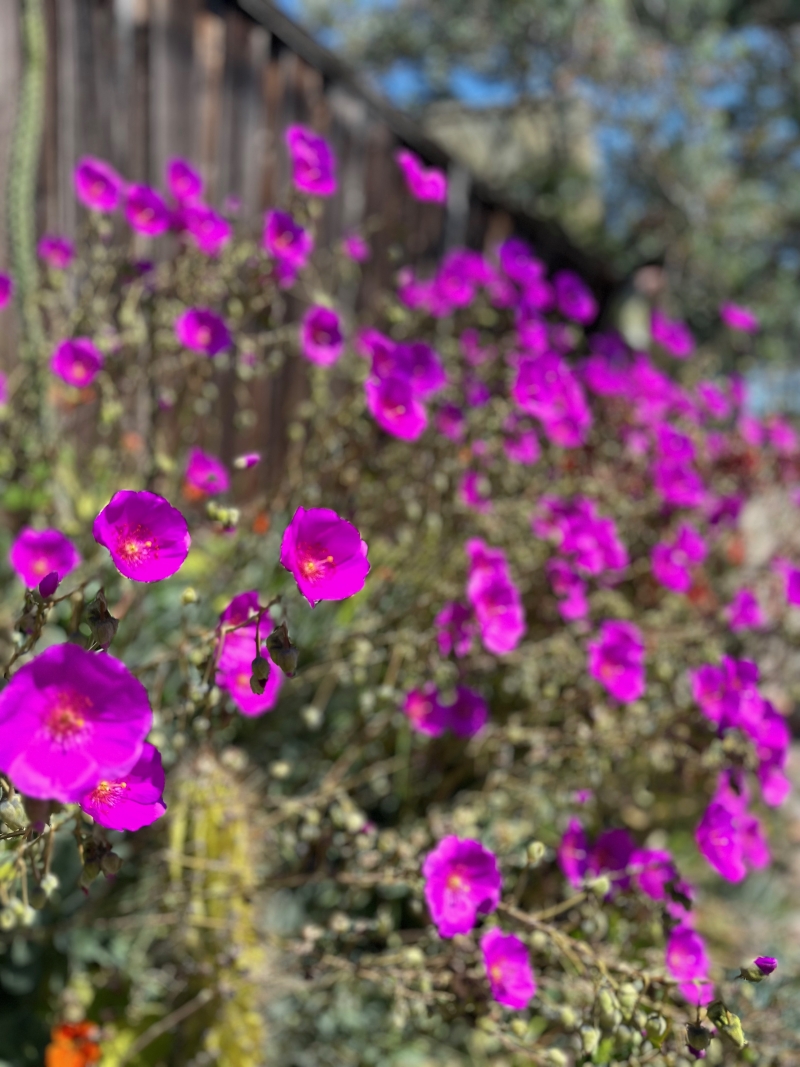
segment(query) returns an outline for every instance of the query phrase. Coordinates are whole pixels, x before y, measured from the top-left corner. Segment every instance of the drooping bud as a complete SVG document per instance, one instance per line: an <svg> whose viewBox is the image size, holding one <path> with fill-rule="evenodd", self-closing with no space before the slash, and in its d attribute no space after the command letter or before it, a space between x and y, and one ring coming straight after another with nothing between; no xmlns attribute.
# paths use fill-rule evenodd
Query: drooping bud
<svg viewBox="0 0 800 1067"><path fill-rule="evenodd" d="M286 623L282 623L271 632L266 641L266 646L272 660L288 677L293 677L296 671L299 654L298 650L292 643L289 637Z"/></svg>
<svg viewBox="0 0 800 1067"><path fill-rule="evenodd" d="M544 858L546 851L546 847L543 842L536 840L527 845L527 857L529 866L534 867L538 866Z"/></svg>
<svg viewBox="0 0 800 1067"><path fill-rule="evenodd" d="M720 1035L727 1043L740 1050L746 1047L748 1043L743 1032L741 1021L739 1017L727 1009L722 1001L714 1001L707 1007L707 1015L710 1021L714 1023Z"/></svg>
<svg viewBox="0 0 800 1067"><path fill-rule="evenodd" d="M266 682L270 673L270 665L268 660L259 654L253 660L251 666L252 673L254 677L261 681Z"/></svg>
<svg viewBox="0 0 800 1067"><path fill-rule="evenodd" d="M712 1036L711 1031L699 1024L689 1024L687 1027L687 1043L690 1049L694 1052L700 1052L708 1049Z"/></svg>
<svg viewBox="0 0 800 1067"><path fill-rule="evenodd" d="M95 860L90 860L84 863L79 882L80 887L87 890L89 887L101 873L101 863Z"/></svg>
<svg viewBox="0 0 800 1067"><path fill-rule="evenodd" d="M104 650L108 649L116 634L120 622L110 614L104 592L101 587L92 601L86 605L86 621L90 628L94 643Z"/></svg>
<svg viewBox="0 0 800 1067"><path fill-rule="evenodd" d="M52 571L45 576L38 585L38 591L40 596L45 600L53 596L57 589L59 584L59 577L57 571Z"/></svg>
<svg viewBox="0 0 800 1067"><path fill-rule="evenodd" d="M266 686L266 681L258 679L254 676L251 676L249 682L251 690L255 695L261 695L264 693Z"/></svg>
<svg viewBox="0 0 800 1067"><path fill-rule="evenodd" d="M198 595L196 591L193 587L189 586L184 589L181 595L181 601L183 605L187 605L196 603L198 599Z"/></svg>
<svg viewBox="0 0 800 1067"><path fill-rule="evenodd" d="M100 866L103 873L107 876L115 877L121 869L123 862L119 855L112 851L105 854L101 859Z"/></svg>

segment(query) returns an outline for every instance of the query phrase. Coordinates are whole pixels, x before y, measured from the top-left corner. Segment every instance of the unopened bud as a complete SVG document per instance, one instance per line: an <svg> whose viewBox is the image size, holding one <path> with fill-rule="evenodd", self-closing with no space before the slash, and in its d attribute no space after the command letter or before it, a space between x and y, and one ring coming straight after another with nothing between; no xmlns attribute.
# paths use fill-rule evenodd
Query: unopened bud
<svg viewBox="0 0 800 1067"><path fill-rule="evenodd" d="M13 831L24 829L28 825L29 821L19 794L15 794L12 798L7 799L0 803L0 819Z"/></svg>
<svg viewBox="0 0 800 1067"><path fill-rule="evenodd" d="M52 873L47 873L41 880L40 887L46 894L49 898L59 887L60 883L58 877Z"/></svg>
<svg viewBox="0 0 800 1067"><path fill-rule="evenodd" d="M196 591L193 587L186 587L181 594L181 600L183 605L187 605L196 603L198 599L198 595Z"/></svg>
<svg viewBox="0 0 800 1067"><path fill-rule="evenodd" d="M599 1045L601 1037L601 1032L598 1028L591 1026L585 1025L581 1027L580 1034L581 1042L584 1053L590 1056L595 1052Z"/></svg>
<svg viewBox="0 0 800 1067"><path fill-rule="evenodd" d="M617 989L617 995L622 1014L626 1021L631 1019L637 1004L639 997L639 992L633 984L629 983L624 983Z"/></svg>
<svg viewBox="0 0 800 1067"><path fill-rule="evenodd" d="M0 929L7 931L11 930L16 926L17 918L13 910L9 907L0 908Z"/></svg>
<svg viewBox="0 0 800 1067"><path fill-rule="evenodd" d="M107 853L103 856L100 864L102 871L105 875L113 877L119 873L123 864L121 857L112 851Z"/></svg>
<svg viewBox="0 0 800 1067"><path fill-rule="evenodd" d="M251 675L249 684L252 692L256 695L263 695L266 687L266 681L259 679Z"/></svg>
<svg viewBox="0 0 800 1067"><path fill-rule="evenodd" d="M297 648L291 642L286 624L282 623L273 630L266 640L266 646L272 660L288 677L293 677L296 671L299 653Z"/></svg>
<svg viewBox="0 0 800 1067"><path fill-rule="evenodd" d="M597 1017L599 1024L604 1030L609 1031L616 1029L620 1024L622 1016L615 998L609 989L601 989L596 998Z"/></svg>
<svg viewBox="0 0 800 1067"><path fill-rule="evenodd" d="M82 888L88 888L101 873L101 866L99 862L95 861L89 861L84 864L79 881Z"/></svg>
<svg viewBox="0 0 800 1067"><path fill-rule="evenodd" d="M703 1051L709 1048L712 1033L700 1024L689 1024L687 1027L687 1043L691 1050Z"/></svg>
<svg viewBox="0 0 800 1067"><path fill-rule="evenodd" d="M714 1001L707 1008L708 1019L715 1024L720 1035L724 1040L740 1050L747 1046L747 1041L744 1034L740 1018L732 1012L727 1009L722 1001Z"/></svg>
<svg viewBox="0 0 800 1067"><path fill-rule="evenodd" d="M46 905L48 901L48 897L45 891L39 886L38 886L32 890L29 899L32 907L37 910L42 910Z"/></svg>
<svg viewBox="0 0 800 1067"><path fill-rule="evenodd" d="M587 880L586 885L589 890L599 897L604 898L610 893L611 887L611 881L607 875L600 875L600 876Z"/></svg>
<svg viewBox="0 0 800 1067"><path fill-rule="evenodd" d="M644 1028L647 1038L656 1048L660 1048L667 1035L669 1027L667 1020L663 1017L657 1014L653 1014L647 1017Z"/></svg>
<svg viewBox="0 0 800 1067"><path fill-rule="evenodd" d="M540 841L536 840L527 845L527 858L529 866L534 867L538 866L544 858L546 851L546 846Z"/></svg>
<svg viewBox="0 0 800 1067"><path fill-rule="evenodd" d="M270 672L270 664L268 660L259 654L253 660L251 664L252 675L259 680L265 682L268 680Z"/></svg>
<svg viewBox="0 0 800 1067"><path fill-rule="evenodd" d="M104 591L101 587L93 600L86 607L86 621L90 628L93 642L103 649L107 649L113 640L118 630L119 621L110 614Z"/></svg>
<svg viewBox="0 0 800 1067"><path fill-rule="evenodd" d="M38 586L38 591L43 600L46 600L53 596L57 589L59 584L59 576L57 571L52 571L45 576L40 582Z"/></svg>

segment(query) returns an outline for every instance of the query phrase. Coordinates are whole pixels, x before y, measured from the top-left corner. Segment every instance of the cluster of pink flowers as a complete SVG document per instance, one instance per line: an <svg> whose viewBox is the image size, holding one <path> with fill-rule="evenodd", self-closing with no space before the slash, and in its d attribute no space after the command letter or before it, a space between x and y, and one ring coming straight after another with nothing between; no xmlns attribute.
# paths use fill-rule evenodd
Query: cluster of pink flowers
<svg viewBox="0 0 800 1067"><path fill-rule="evenodd" d="M494 911L501 901L502 879L495 855L475 839L460 839L452 835L442 839L433 851L426 856L422 868L425 898L432 918L441 937L448 938L471 932L479 918ZM516 935L504 933L494 926L482 936L480 944L487 976L494 999L505 1006L517 1010L525 1009L536 994L536 983L526 946Z"/></svg>
<svg viewBox="0 0 800 1067"><path fill-rule="evenodd" d="M465 686L456 686L455 699L448 703L443 701L435 685L429 681L425 686L410 691L405 698L403 709L414 729L430 736L439 736L447 729L459 737L471 737L478 733L487 721L489 708L485 700L475 691Z"/></svg>
<svg viewBox="0 0 800 1067"><path fill-rule="evenodd" d="M266 635L260 636L258 646L256 640L257 632L256 617L261 610L257 590L238 594L221 614L218 627L220 635L216 653L216 685L228 692L239 710L248 717L258 716L272 709L276 704L283 680L283 672L275 667L271 668L262 693L255 693L251 687L252 662L263 649ZM225 632L227 627L237 627L229 632Z"/></svg>
<svg viewBox="0 0 800 1067"><path fill-rule="evenodd" d="M496 655L502 655L511 652L517 647L525 632L525 614L519 590L511 575L510 568L503 550L491 547L479 539L470 539L464 544L468 559L468 571L466 587L467 599L472 608L482 642L486 650Z"/></svg>
<svg viewBox="0 0 800 1067"><path fill-rule="evenodd" d="M371 373L365 384L366 406L380 427L390 434L406 441L416 440L426 428L428 420L425 402L446 385L447 377L441 359L434 349L422 342L397 343L377 330L365 330L358 336L358 351L370 361Z"/></svg>

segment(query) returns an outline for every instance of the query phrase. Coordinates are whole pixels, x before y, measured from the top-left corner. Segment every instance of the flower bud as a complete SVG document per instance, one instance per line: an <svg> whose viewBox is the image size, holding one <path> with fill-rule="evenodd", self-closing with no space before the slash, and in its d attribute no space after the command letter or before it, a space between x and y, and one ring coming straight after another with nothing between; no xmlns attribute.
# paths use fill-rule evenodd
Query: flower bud
<svg viewBox="0 0 800 1067"><path fill-rule="evenodd" d="M251 664L251 669L253 677L263 682L267 682L270 672L270 665L268 660L259 654L253 660Z"/></svg>
<svg viewBox="0 0 800 1067"><path fill-rule="evenodd" d="M59 577L57 571L52 571L45 576L40 582L38 586L38 592L42 599L46 600L53 596L57 589L59 584Z"/></svg>
<svg viewBox="0 0 800 1067"><path fill-rule="evenodd" d="M743 1032L741 1021L739 1017L727 1009L722 1001L715 1001L707 1006L707 1018L716 1025L718 1032L725 1042L740 1050L746 1047L748 1043Z"/></svg>
<svg viewBox="0 0 800 1067"><path fill-rule="evenodd" d="M266 646L272 660L288 677L293 677L296 671L299 653L297 648L291 642L286 624L282 623L273 630L266 640Z"/></svg>
<svg viewBox="0 0 800 1067"><path fill-rule="evenodd" d="M85 862L82 870L79 881L81 888L87 889L101 873L101 866L99 862L92 860Z"/></svg>
<svg viewBox="0 0 800 1067"><path fill-rule="evenodd" d="M529 866L534 867L538 866L544 858L546 851L546 846L541 841L535 840L528 845L527 850L527 857Z"/></svg>
<svg viewBox="0 0 800 1067"><path fill-rule="evenodd" d="M639 992L633 984L629 983L624 983L617 989L617 995L619 1003L624 1019L627 1021L631 1019L639 998Z"/></svg>
<svg viewBox="0 0 800 1067"><path fill-rule="evenodd" d="M13 910L9 907L0 908L0 930L10 931L16 926L17 919Z"/></svg>
<svg viewBox="0 0 800 1067"><path fill-rule="evenodd" d="M266 681L259 679L254 676L250 676L250 687L252 692L256 695L261 695L264 693L266 686Z"/></svg>
<svg viewBox="0 0 800 1067"><path fill-rule="evenodd" d="M622 1019L622 1015L619 1009L616 999L613 994L609 989L605 988L599 991L595 1004L597 1012L597 1018L599 1023L603 1030L610 1031L614 1030L619 1026Z"/></svg>
<svg viewBox="0 0 800 1067"><path fill-rule="evenodd" d="M666 1019L658 1014L651 1014L647 1019L644 1027L647 1038L656 1048L660 1048L667 1035L669 1027Z"/></svg>
<svg viewBox="0 0 800 1067"><path fill-rule="evenodd" d="M115 637L120 622L109 613L107 602L103 589L101 588L94 599L86 605L86 621L90 628L93 642L106 651Z"/></svg>
<svg viewBox="0 0 800 1067"><path fill-rule="evenodd" d="M24 829L28 825L29 821L19 794L15 794L14 796L0 803L0 819L4 823L13 831Z"/></svg>
<svg viewBox="0 0 800 1067"><path fill-rule="evenodd" d="M601 1036L601 1032L598 1028L587 1025L581 1027L580 1033L582 1048L585 1054L590 1056L597 1050Z"/></svg>
<svg viewBox="0 0 800 1067"><path fill-rule="evenodd" d="M187 605L196 603L198 599L198 595L196 591L193 587L189 586L184 589L181 595L181 601L183 605Z"/></svg>
<svg viewBox="0 0 800 1067"><path fill-rule="evenodd" d="M687 1027L687 1043L690 1049L694 1051L703 1051L709 1048L712 1035L710 1031L701 1025L697 1024L689 1024Z"/></svg>
<svg viewBox="0 0 800 1067"><path fill-rule="evenodd" d="M119 873L123 864L121 857L112 851L105 854L102 858L100 864L102 871L105 875L113 877Z"/></svg>
<svg viewBox="0 0 800 1067"><path fill-rule="evenodd" d="M29 899L32 907L37 910L42 910L46 905L48 901L47 893L39 886L38 886L32 890Z"/></svg>
<svg viewBox="0 0 800 1067"><path fill-rule="evenodd" d="M600 898L605 898L609 893L611 889L611 883L608 875L601 875L587 880L586 884L588 889Z"/></svg>

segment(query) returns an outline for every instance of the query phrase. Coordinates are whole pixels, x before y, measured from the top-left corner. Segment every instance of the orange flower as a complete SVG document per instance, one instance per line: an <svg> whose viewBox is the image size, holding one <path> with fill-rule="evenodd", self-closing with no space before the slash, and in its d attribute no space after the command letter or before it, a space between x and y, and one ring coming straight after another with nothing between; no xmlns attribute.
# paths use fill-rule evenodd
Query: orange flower
<svg viewBox="0 0 800 1067"><path fill-rule="evenodd" d="M98 1027L89 1021L75 1024L62 1024L54 1027L51 1033L51 1042L45 1050L45 1067L86 1067L99 1061L101 1054L100 1046L94 1040L98 1034Z"/></svg>

